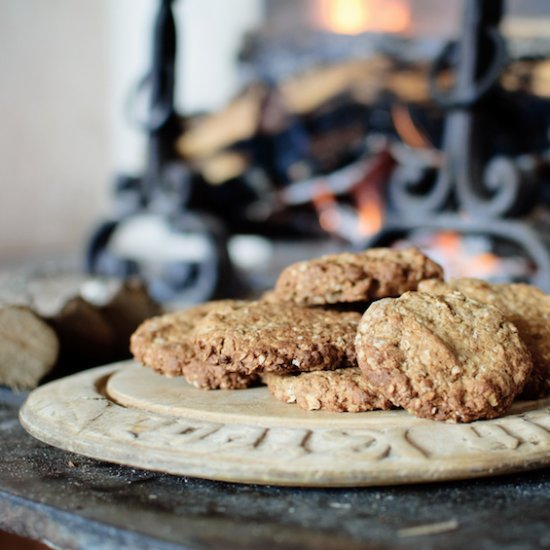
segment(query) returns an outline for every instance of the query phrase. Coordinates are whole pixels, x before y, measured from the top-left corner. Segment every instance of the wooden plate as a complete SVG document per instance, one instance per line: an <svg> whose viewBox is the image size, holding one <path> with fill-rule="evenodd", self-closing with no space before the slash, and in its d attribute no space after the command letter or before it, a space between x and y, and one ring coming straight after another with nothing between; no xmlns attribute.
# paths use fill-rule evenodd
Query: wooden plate
<svg viewBox="0 0 550 550"><path fill-rule="evenodd" d="M295 406L277 402L264 387L237 391L204 391L193 388L182 379L167 379L129 361L91 370L47 384L32 392L20 413L21 423L32 435L49 444L98 459L174 474L237 482L295 486L348 487L425 482L471 478L532 469L550 465L550 399L516 403L505 417L466 424L449 424L419 419L403 411L349 413L305 412Z"/></svg>

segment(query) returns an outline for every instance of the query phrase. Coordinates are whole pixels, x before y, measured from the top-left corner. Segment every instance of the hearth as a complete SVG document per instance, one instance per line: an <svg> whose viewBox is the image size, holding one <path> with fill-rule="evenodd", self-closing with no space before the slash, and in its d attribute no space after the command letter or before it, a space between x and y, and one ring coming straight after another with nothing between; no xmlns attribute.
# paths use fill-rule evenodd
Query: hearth
<svg viewBox="0 0 550 550"><path fill-rule="evenodd" d="M300 2L266 1L266 25L245 39L239 63L243 77L243 92L224 110L206 115L177 115L173 104L175 32L171 0L163 0L157 20L151 81L153 91L146 130L150 137L148 168L142 178L121 177L117 185L118 215L98 229L89 247L88 264L92 272L143 275L160 300L199 301L256 286L258 263L246 273L235 271L234 239L246 235L264 239L264 243L305 243L306 252L415 244L445 265L450 276L474 276L500 281L527 281L550 292L550 70L550 41L518 32L506 40L501 31L507 5L502 0L470 0L448 3L408 0L304 0ZM143 233L159 235L158 244L144 245ZM275 248L270 245L259 255L264 258ZM459 39L444 43L455 34Z"/></svg>
<svg viewBox="0 0 550 550"><path fill-rule="evenodd" d="M507 92L498 83L508 61L505 41L498 28L504 12L503 2L469 0L466 4L463 31L459 41L449 43L434 63L430 72L430 87L433 95L446 113L443 141L443 163L438 166L416 166L411 170L406 160L393 172L388 191L394 208L383 229L369 244L387 244L400 237L412 243L421 230L443 235L454 234L486 241L479 254L485 259L484 266L477 265L480 277L514 280L527 280L550 292L550 244L547 172L550 158L536 121L530 129L521 118L529 116L522 105L529 100L526 94ZM455 75L453 88L444 94L438 87L437 74L446 65L450 65ZM544 130L548 132L548 114L542 113ZM449 250L439 250L433 252L445 255ZM454 247L456 255L462 248ZM462 258L467 264L468 253ZM475 253L470 261L476 261Z"/></svg>
<svg viewBox="0 0 550 550"><path fill-rule="evenodd" d="M418 245L441 261L452 276L475 276L502 281L529 281L550 292L549 142L550 108L546 90L542 96L532 93L532 78L539 62L548 56L548 44L534 36L506 41L499 27L505 14L505 2L470 0L463 3L464 11L458 39L441 45L436 42L453 27L447 16L438 32L429 24L435 20L428 17L415 24L409 2L390 2L389 12L395 12L393 25L421 29L421 35L404 54L396 47L404 41L384 32L374 39L371 33L335 39L310 29L310 38L298 37L290 44L267 32L267 41L248 56L251 63L262 61L262 70L271 70L275 78L285 65L278 57L287 58L286 70L292 72L300 62L311 62L311 48L324 60L342 55L353 58L361 49L385 53L394 66L386 75L387 89L393 90L395 102L389 106L378 100L375 107L391 119L391 130L370 126L363 159L334 172L289 185L281 194L284 204L312 201L322 229L360 247ZM367 30L392 31L391 24L375 10L383 10L383 3L348 3L350 11L355 7L356 20L348 22L350 30L363 15ZM425 112L431 97L444 120L441 135L432 128L431 141L416 120L421 114L403 104L406 99ZM344 10L337 11L338 2L313 4L321 17L323 30L345 29ZM408 87L438 45L440 50L426 71L427 95L413 98ZM398 90L391 83L404 64L413 67ZM447 82L447 89L442 91L441 82ZM370 19L366 10L373 7Z"/></svg>

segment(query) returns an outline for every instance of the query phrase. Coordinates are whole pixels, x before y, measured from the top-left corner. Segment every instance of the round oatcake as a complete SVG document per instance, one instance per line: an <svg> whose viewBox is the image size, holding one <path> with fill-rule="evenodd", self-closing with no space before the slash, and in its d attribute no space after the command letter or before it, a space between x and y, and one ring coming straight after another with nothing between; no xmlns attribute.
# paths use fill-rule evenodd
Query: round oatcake
<svg viewBox="0 0 550 550"><path fill-rule="evenodd" d="M282 373L334 369L342 367L356 366L355 357L354 338L361 315L354 312L343 313L313 308L305 308L292 304L271 303L258 301L237 309L210 312L193 333L194 356L201 361L214 365L221 366L230 372L252 373L277 372Z"/></svg>
<svg viewBox="0 0 550 550"><path fill-rule="evenodd" d="M482 303L493 305L501 310L507 320L516 325L520 336L531 354L533 365L533 369L519 398L534 399L550 396L550 296L533 286L521 283L513 284L492 284L478 279L462 278L444 283L440 281L424 281L420 283L419 290L439 294L444 294L457 290L466 296Z"/></svg>
<svg viewBox="0 0 550 550"><path fill-rule="evenodd" d="M380 395L373 392L366 383L366 379L359 368L353 367L328 371L320 371L303 373L296 375L281 375L273 373L265 373L262 378L267 385L269 390L278 400L288 403L295 403L304 410L323 410L335 412L359 412L375 410L388 410L393 407L390 402Z"/></svg>
<svg viewBox="0 0 550 550"><path fill-rule="evenodd" d="M293 264L284 269L277 280L274 290L268 296L268 301L292 302L303 305L319 305L352 302L365 302L385 297L396 297L407 291L416 289L420 281L433 278L443 279L443 269L415 248L397 250L386 248L374 248L360 253L344 253L326 256Z"/></svg>
<svg viewBox="0 0 550 550"><path fill-rule="evenodd" d="M357 360L372 389L382 394L393 403L420 417L455 422L467 422L479 419L497 417L506 411L517 394L521 391L532 368L531 358L514 325L506 320L497 308L474 301L457 292L445 295L438 295L421 292L409 292L396 299L384 299L373 304L362 317L356 339Z"/></svg>
<svg viewBox="0 0 550 550"><path fill-rule="evenodd" d="M223 309L237 309L243 306L247 302L228 300L220 300L206 303L181 311L154 317L142 323L131 337L130 344L131 351L137 361L150 368L167 376L184 376L188 382L200 388L207 389L239 389L249 387L258 381L258 377L245 375L241 373L228 372L224 369L197 360L190 344L191 336L196 327L211 311Z"/></svg>

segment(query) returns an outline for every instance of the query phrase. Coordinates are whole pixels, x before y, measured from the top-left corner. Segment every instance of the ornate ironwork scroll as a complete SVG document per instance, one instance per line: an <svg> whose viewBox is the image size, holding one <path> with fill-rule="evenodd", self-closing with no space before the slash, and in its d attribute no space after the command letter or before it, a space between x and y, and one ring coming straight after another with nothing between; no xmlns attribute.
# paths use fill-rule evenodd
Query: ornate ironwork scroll
<svg viewBox="0 0 550 550"><path fill-rule="evenodd" d="M531 217L526 217L536 208L538 182L536 176L540 161L535 155L526 155L517 136L509 135L495 127L495 106L504 92L499 87L499 77L507 62L506 43L499 31L499 24L503 15L503 0L466 0L465 5L463 31L459 40L448 44L434 63L430 73L430 86L433 97L447 112L442 148L442 159L438 166L423 164L417 157L415 161L403 164L394 172L389 191L392 206L397 212L398 226L402 229L407 224L413 229L420 223L435 225L431 217L437 216L449 224L442 229L453 229L461 232L475 230L489 236L504 237L520 246L537 265L536 284L550 292L550 250L549 237L536 230ZM454 83L450 90L444 92L438 85L438 75L446 68L453 69ZM382 234L375 240L380 241L385 238Z"/></svg>

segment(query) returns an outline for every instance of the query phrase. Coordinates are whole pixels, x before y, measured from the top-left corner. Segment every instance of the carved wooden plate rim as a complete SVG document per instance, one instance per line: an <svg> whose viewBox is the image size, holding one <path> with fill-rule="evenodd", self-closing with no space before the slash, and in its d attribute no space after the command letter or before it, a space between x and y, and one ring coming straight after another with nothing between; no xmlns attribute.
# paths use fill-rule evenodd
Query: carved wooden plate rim
<svg viewBox="0 0 550 550"><path fill-rule="evenodd" d="M244 398L250 390L235 392L203 392L176 380L182 390L203 396L207 413L202 419L196 408L190 413L182 407L173 414L153 412L127 402L122 404L108 396L109 381L142 371L129 361L90 370L46 384L32 392L20 412L21 423L30 434L48 444L97 459L172 474L235 482L295 486L342 487L405 484L474 478L533 469L550 465L550 399L517 403L508 415L497 419L466 424L448 424L416 418L403 411L345 414L301 411L294 406L276 403L275 410L288 410L289 418L265 416L259 419L237 414L212 414L222 396L240 394ZM254 392L268 400L265 388L257 388Z"/></svg>

